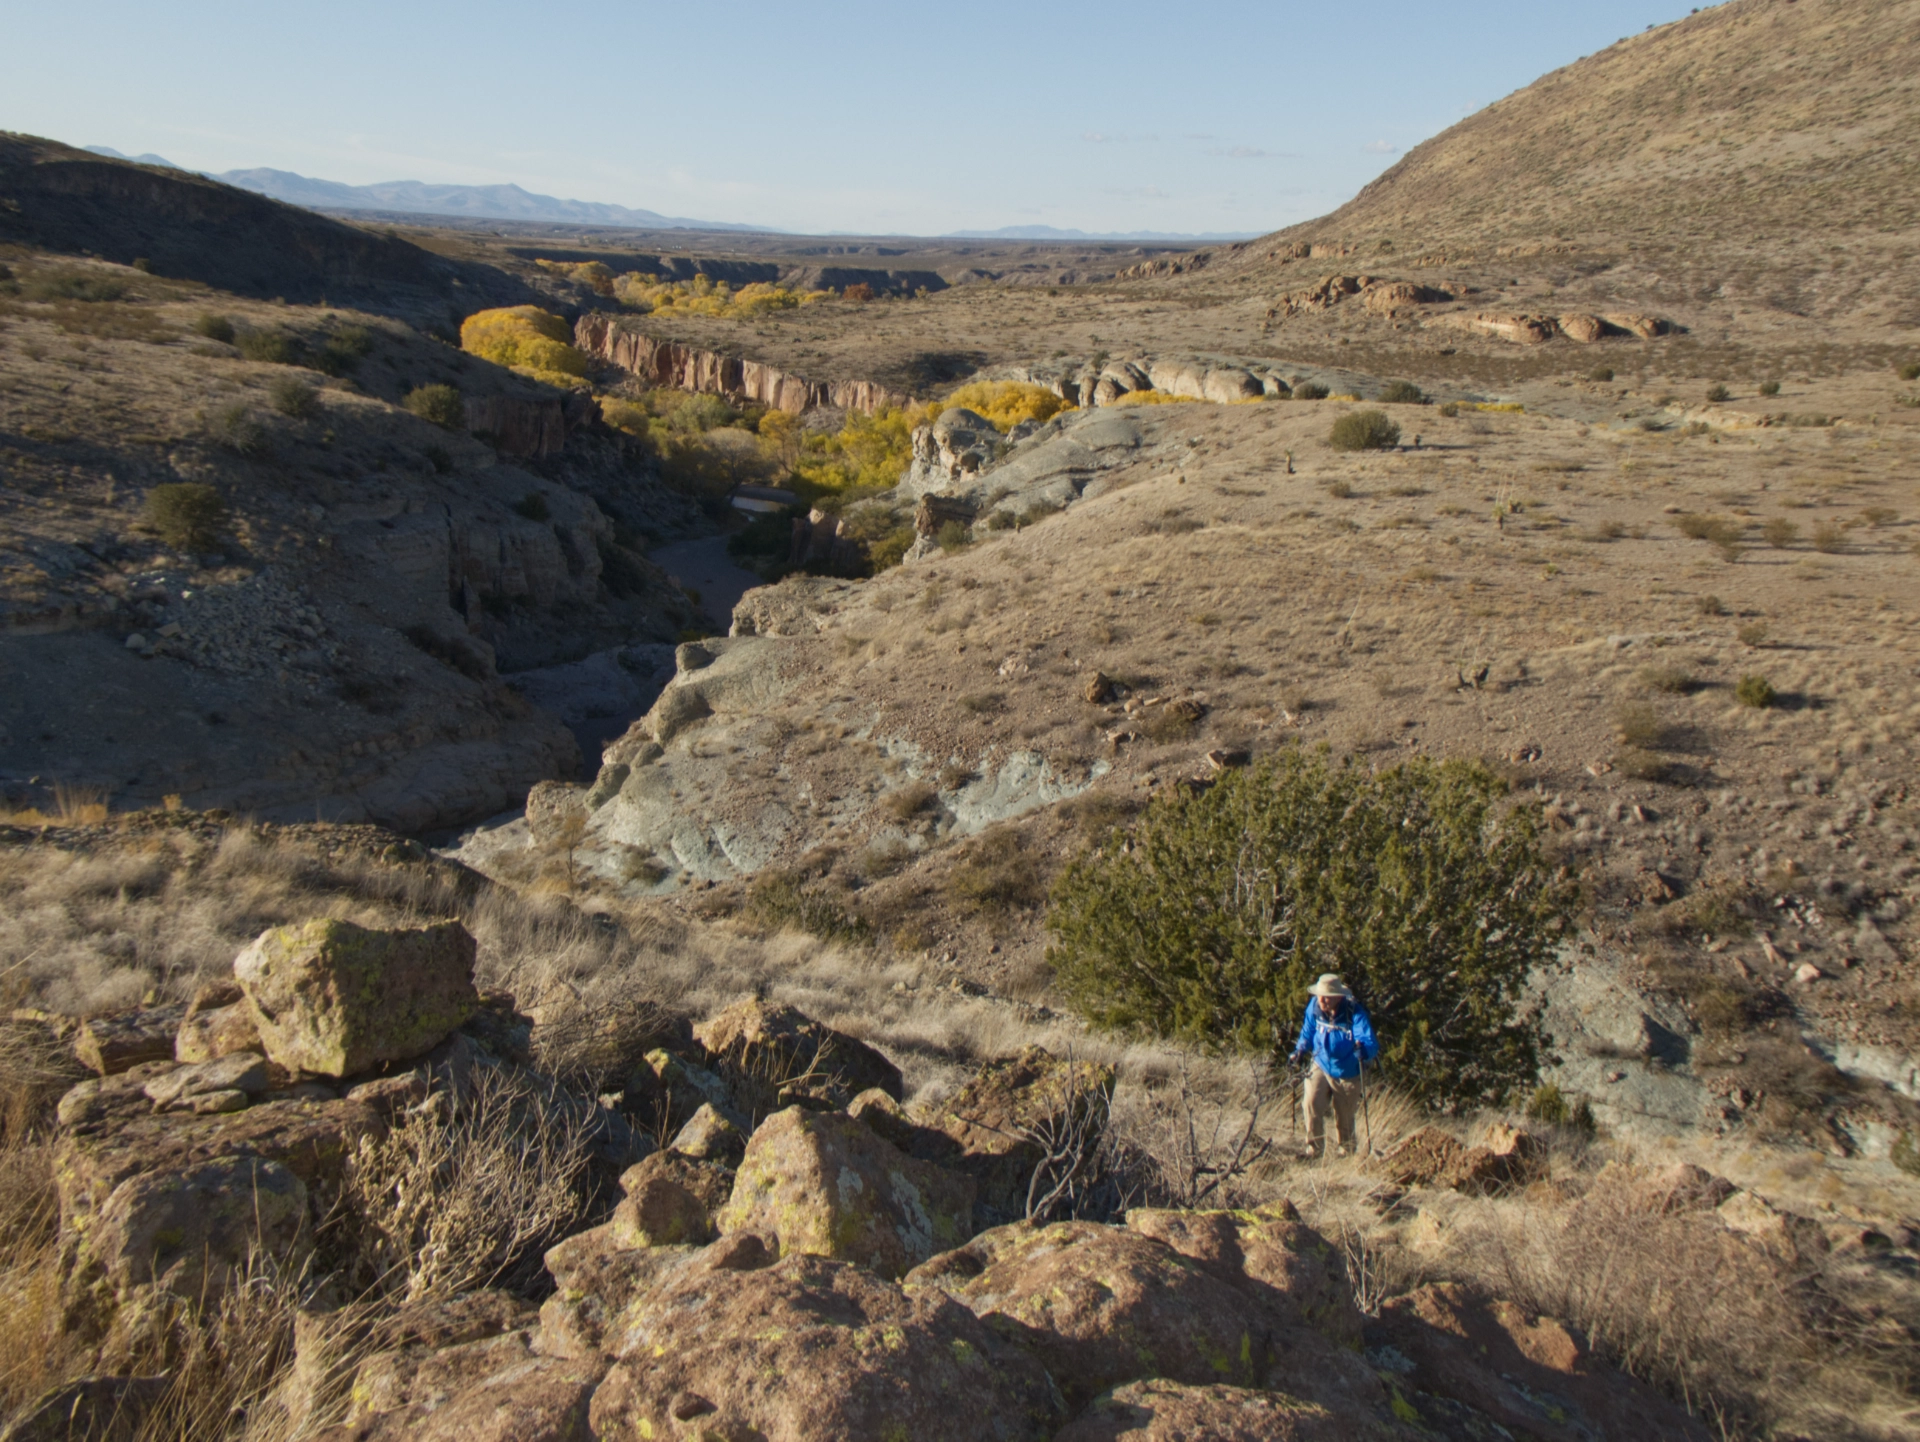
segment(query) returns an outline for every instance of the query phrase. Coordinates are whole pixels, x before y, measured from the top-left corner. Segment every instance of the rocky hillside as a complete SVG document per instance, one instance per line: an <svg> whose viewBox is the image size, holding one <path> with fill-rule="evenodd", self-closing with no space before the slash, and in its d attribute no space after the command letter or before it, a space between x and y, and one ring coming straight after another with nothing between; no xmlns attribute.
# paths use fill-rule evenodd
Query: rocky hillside
<svg viewBox="0 0 1920 1442"><path fill-rule="evenodd" d="M499 269L447 260L398 238L365 230L180 170L109 158L36 137L0 132L0 242L130 265L143 259L154 274L202 283L237 295L309 305L328 300L443 327L484 306L516 304L532 297L525 287Z"/></svg>
<svg viewBox="0 0 1920 1442"><path fill-rule="evenodd" d="M1667 1395L1615 1369L1577 1322L1542 1313L1540 1276L1462 1285L1474 1237L1531 1217L1535 1258L1565 1290L1588 1285L1650 1243L1727 1273L1715 1315L1741 1317L1767 1363L1743 1376L1737 1346L1689 1353L1724 1404L1811 1423L1840 1419L1831 1402L1782 1413L1810 1333L1774 1290L1814 1273L1843 1302L1822 1316L1836 1337L1877 1306L1899 1314L1898 1270L1913 1237L1798 1214L1700 1169L1602 1158L1569 1137L1492 1127L1474 1145L1404 1119L1374 1157L1307 1170L1274 1149L1143 1152L1120 1104L1140 1084L1108 1064L1026 1048L939 1092L914 1094L888 1054L788 1006L747 997L694 1021L657 1007L521 1011L513 995L476 986L474 937L456 920L407 929L318 920L265 930L227 967L209 967L191 1003L84 1017L19 1011L5 1029L10 1056L33 1057L40 1096L58 1095L50 1153L12 1162L49 1168L60 1221L9 1237L10 1277L32 1275L38 1301L5 1324L49 1385L17 1397L8 1437L141 1435L372 1439L981 1438L1108 1442L1129 1438L1708 1438L1712 1432ZM1821 1376L1858 1403L1880 1405L1833 1342Z"/></svg>
<svg viewBox="0 0 1920 1442"><path fill-rule="evenodd" d="M574 738L504 685L501 677L644 641L669 641L696 620L690 602L640 555L648 544L706 523L597 420L591 401L526 381L385 317L333 307L271 304L148 271L12 248L0 289L0 445L9 482L0 501L0 781L12 806L48 804L55 783L125 805L166 797L281 816L372 817L410 829L453 826L515 805L533 782L573 771ZM405 408L406 397L431 386L451 386L455 411L436 424ZM161 509L185 484L215 508L192 526Z"/></svg>

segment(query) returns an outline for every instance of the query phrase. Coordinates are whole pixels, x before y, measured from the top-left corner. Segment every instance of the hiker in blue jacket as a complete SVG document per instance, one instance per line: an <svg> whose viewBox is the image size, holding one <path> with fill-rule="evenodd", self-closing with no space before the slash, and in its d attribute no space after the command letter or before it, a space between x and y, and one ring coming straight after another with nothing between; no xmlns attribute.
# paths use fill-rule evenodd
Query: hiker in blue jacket
<svg viewBox="0 0 1920 1442"><path fill-rule="evenodd" d="M1360 1101L1363 1064L1377 1060L1379 1050L1369 1016L1339 974L1323 973L1313 987L1293 1057L1296 1063L1311 1058L1312 1064L1302 1096L1308 1131L1308 1156L1318 1156L1323 1148L1327 1113L1334 1112L1341 1152L1351 1153L1355 1144L1355 1112Z"/></svg>

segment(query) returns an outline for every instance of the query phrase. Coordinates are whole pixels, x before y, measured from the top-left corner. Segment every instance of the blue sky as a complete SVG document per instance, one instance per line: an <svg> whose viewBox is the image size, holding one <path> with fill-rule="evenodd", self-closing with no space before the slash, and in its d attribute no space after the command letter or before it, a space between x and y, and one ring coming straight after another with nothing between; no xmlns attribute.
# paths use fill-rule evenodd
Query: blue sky
<svg viewBox="0 0 1920 1442"><path fill-rule="evenodd" d="M1264 231L1332 210L1414 144L1542 74L1689 8L1650 0L1485 0L1473 5L1386 0L1364 7L1271 0L1264 3L1051 5L997 1L941 7L877 3L551 6L351 0L320 5L96 0L82 9L35 0L0 0L6 84L0 91L0 127L217 170L263 165L346 182L517 183L536 192L801 231L908 235L1036 223L1103 231Z"/></svg>

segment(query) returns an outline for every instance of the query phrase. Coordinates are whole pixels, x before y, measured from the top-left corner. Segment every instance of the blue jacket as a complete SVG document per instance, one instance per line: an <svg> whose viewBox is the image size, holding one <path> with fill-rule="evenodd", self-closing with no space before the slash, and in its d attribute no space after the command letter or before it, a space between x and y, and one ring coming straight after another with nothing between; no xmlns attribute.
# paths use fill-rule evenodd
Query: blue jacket
<svg viewBox="0 0 1920 1442"><path fill-rule="evenodd" d="M1310 1055L1321 1070L1334 1079L1349 1080L1359 1075L1361 1061L1371 1063L1378 1058L1379 1048L1367 1012L1357 1002L1341 1001L1333 1017L1323 1017L1317 999L1310 999L1294 1054L1296 1058Z"/></svg>

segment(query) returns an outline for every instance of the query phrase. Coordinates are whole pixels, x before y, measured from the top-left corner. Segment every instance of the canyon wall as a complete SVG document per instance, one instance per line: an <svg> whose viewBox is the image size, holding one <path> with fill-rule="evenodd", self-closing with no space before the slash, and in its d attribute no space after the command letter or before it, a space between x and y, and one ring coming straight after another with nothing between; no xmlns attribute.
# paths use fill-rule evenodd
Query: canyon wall
<svg viewBox="0 0 1920 1442"><path fill-rule="evenodd" d="M911 396L866 380L810 381L763 363L659 339L643 333L633 321L591 311L576 323L575 344L589 355L620 366L653 385L730 396L796 414L824 405L870 413L911 403Z"/></svg>

